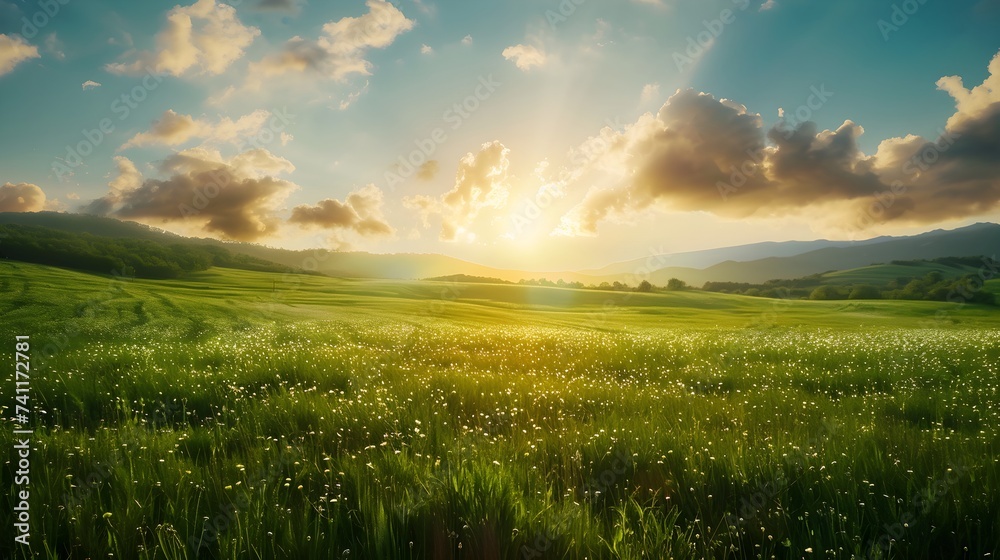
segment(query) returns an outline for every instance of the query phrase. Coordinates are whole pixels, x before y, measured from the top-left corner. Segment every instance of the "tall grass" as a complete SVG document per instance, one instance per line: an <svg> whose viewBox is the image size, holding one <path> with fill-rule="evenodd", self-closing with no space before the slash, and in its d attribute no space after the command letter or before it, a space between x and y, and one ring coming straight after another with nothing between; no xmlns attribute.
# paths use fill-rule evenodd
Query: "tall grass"
<svg viewBox="0 0 1000 560"><path fill-rule="evenodd" d="M179 302L170 314L150 297L136 319L138 291L97 313L71 319L37 318L39 326L79 320L75 335L33 378L36 426L32 459L32 550L39 558L511 558L977 558L1000 550L1000 488L998 458L1000 331L989 328L687 328L669 324L598 330L534 319L528 313L518 322L398 315L388 300L380 313L310 312L309 318L261 318L238 310L213 314L211 307ZM5 518L1 557L13 557L11 523ZM13 437L8 423L0 431L0 447L11 449ZM33 329L30 316L4 329ZM0 482L11 489L9 462ZM194 329L184 310L202 317ZM6 384L1 395L8 404L12 388Z"/></svg>

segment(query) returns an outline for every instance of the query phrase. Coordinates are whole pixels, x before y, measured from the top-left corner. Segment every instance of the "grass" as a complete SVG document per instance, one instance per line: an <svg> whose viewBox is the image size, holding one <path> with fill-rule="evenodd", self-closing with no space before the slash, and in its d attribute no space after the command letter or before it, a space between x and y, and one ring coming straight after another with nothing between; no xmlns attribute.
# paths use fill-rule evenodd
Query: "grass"
<svg viewBox="0 0 1000 560"><path fill-rule="evenodd" d="M2 339L31 335L35 432L31 460L32 550L38 558L927 558L980 558L1000 549L1000 486L998 462L1000 315L995 309L930 302L789 302L694 292L626 294L505 285L360 281L212 269L178 281L125 281L34 265L3 262ZM12 524L5 521L0 557L14 557ZM11 417L12 383L0 387L5 418ZM13 449L12 426L4 419L0 447ZM13 488L11 463L0 475L6 488Z"/></svg>

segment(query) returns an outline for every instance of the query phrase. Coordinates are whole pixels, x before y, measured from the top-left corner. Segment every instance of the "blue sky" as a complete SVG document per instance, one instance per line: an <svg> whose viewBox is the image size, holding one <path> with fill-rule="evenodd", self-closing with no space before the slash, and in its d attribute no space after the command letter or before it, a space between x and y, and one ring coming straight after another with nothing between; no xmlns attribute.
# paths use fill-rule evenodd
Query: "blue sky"
<svg viewBox="0 0 1000 560"><path fill-rule="evenodd" d="M0 115L6 132L0 140L0 210L82 210L139 221L185 234L254 241L285 247L321 246L382 252L436 252L493 265L534 269L589 267L645 255L767 240L871 237L995 220L1000 187L989 153L1000 93L991 64L999 50L1000 1L869 2L634 0L518 0L505 2L245 0L231 3L0 1ZM935 160L917 173L901 171L914 157ZM954 148L927 148L942 136L955 138ZM745 178L732 175L749 161ZM398 165L410 155L417 166Z"/></svg>

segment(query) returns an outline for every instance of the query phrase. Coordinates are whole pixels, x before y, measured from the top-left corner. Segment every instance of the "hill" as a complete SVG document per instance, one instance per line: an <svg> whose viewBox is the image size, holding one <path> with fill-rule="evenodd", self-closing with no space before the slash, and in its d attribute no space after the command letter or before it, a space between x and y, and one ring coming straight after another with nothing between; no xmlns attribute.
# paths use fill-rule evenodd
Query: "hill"
<svg viewBox="0 0 1000 560"><path fill-rule="evenodd" d="M212 266L269 272L288 272L296 269L242 254L233 253L223 247L190 242L184 238L152 235L148 237L110 237L78 232L74 233L33 225L0 224L0 258L57 266L106 274L111 273L126 277L153 278L177 278L192 272L205 270Z"/></svg>
<svg viewBox="0 0 1000 560"><path fill-rule="evenodd" d="M694 285L701 285L709 281L725 281L759 283L774 279L789 279L838 270L853 269L896 260L926 260L945 257L961 257L981 255L995 256L1000 245L1000 225L989 223L981 223L953 230L937 230L915 236L894 238L880 238L869 243L843 247L829 247L787 257L771 257L744 262L728 261L702 269L682 268L666 268L655 271L649 281L657 285L664 285L670 277L675 277Z"/></svg>
<svg viewBox="0 0 1000 560"><path fill-rule="evenodd" d="M881 237L855 242L822 240L761 243L663 256L668 266L655 271L646 278L654 285L666 285L670 278L678 278L696 287L710 281L762 283L772 279L791 279L840 270L850 270L898 260L925 260L945 257L992 256L1000 245L1000 224L981 223L953 230L937 230L911 237ZM293 268L313 270L326 275L348 278L413 279L449 277L459 275L493 278L510 282L534 279L561 280L589 285L618 282L638 285L636 272L653 260L645 259L619 262L597 270L540 272L494 268L439 254L383 254L318 250L293 251L249 243L225 242L213 239L187 238L137 223L86 215L49 212L33 213L0 213L0 224L35 225L76 233L88 233L101 236L151 240L170 243L183 242L222 247L232 252Z"/></svg>

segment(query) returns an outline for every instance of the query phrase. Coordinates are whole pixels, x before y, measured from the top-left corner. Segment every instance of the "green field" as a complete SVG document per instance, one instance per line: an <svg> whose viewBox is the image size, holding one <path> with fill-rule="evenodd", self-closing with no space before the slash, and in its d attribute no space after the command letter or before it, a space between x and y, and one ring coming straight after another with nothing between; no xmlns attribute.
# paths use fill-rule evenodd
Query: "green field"
<svg viewBox="0 0 1000 560"><path fill-rule="evenodd" d="M346 280L211 268L179 280L124 280L5 260L0 265L3 353L13 371L15 335L31 336L31 548L39 558L322 558L354 559L692 558L995 558L1000 546L1000 309L918 301L787 301L689 291L645 294L506 285ZM0 389L3 423L0 445L14 449L12 376ZM12 505L4 507L0 558L13 555ZM14 505L12 450L1 478Z"/></svg>

